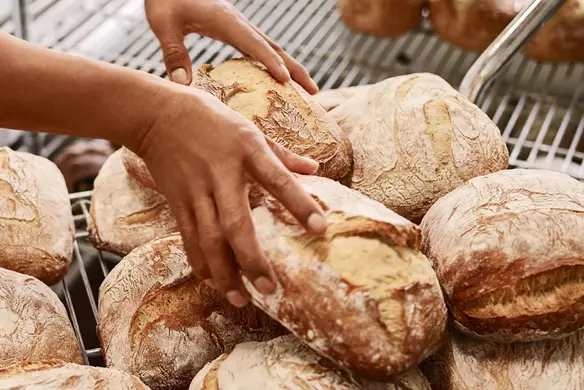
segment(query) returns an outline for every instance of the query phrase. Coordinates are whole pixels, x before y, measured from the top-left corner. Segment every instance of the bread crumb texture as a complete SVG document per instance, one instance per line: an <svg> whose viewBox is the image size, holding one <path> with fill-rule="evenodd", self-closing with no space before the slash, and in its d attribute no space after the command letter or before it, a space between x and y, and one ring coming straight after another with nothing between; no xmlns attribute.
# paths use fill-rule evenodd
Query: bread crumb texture
<svg viewBox="0 0 584 390"><path fill-rule="evenodd" d="M246 282L255 302L318 352L340 364L372 379L385 380L416 365L425 357L437 349L446 322L446 311L437 279L427 259L417 250L420 237L418 227L378 203L329 179L303 175L299 180L303 186L324 207L329 225L323 237L310 236L281 205L271 197L264 198L263 204L253 211L253 220L262 246L273 265L278 279L278 290L273 296L261 296L250 283Z"/></svg>
<svg viewBox="0 0 584 390"><path fill-rule="evenodd" d="M244 309L237 309L227 303L220 293L195 279L183 249L182 242L178 233L151 242L133 251L120 262L106 278L100 289L98 331L107 365L136 375L153 389L176 389L187 388L191 380L203 366L223 353L228 352L239 342L265 340L275 337L283 332L279 325L251 305Z"/></svg>
<svg viewBox="0 0 584 390"><path fill-rule="evenodd" d="M365 381L335 367L326 359L321 357L299 341L294 336L288 335L265 342L250 342L239 344L231 353L223 355L200 371L194 379L189 390L220 390L243 389L297 390L306 389L339 390L431 390L427 381L417 368L412 369L403 374L399 375L384 383Z"/></svg>
<svg viewBox="0 0 584 390"><path fill-rule="evenodd" d="M536 340L566 336L584 326L584 244L582 233L584 229L584 184L564 174L541 170L512 169L476 178L439 200L430 210L422 222L423 238L422 250L430 259L447 294L454 316L460 327L476 336L501 342Z"/></svg>
<svg viewBox="0 0 584 390"><path fill-rule="evenodd" d="M13 151L4 146L0 152L0 267L31 275L50 285L55 284L65 276L72 257L74 234L74 228L66 184L64 179L57 166L47 159L27 153Z"/></svg>
<svg viewBox="0 0 584 390"><path fill-rule="evenodd" d="M331 110L330 114L347 134L353 146L354 156L354 170L350 186L417 224L435 201L473 177L505 169L508 164L508 151L497 127L482 111L438 76L421 73L387 79L373 86L364 93L360 93Z"/></svg>
<svg viewBox="0 0 584 390"><path fill-rule="evenodd" d="M25 363L8 367L0 370L0 389L7 390L34 390L38 389L48 390L151 390L137 378L129 374L117 370L67 363L57 360L47 360L39 363Z"/></svg>

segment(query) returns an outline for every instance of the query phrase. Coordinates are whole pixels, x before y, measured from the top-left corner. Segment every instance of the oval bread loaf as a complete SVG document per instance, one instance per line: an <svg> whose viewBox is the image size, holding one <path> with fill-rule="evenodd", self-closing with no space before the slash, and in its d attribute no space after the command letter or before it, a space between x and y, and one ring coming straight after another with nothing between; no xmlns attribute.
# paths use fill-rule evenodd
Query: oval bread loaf
<svg viewBox="0 0 584 390"><path fill-rule="evenodd" d="M524 341L563 337L581 328L584 324L584 242L582 233L584 229L584 184L564 174L541 170L513 169L472 179L468 183L442 198L431 208L422 222L423 238L422 250L432 262L447 296L447 300L458 326L466 332L475 336L499 342Z"/></svg>
<svg viewBox="0 0 584 390"><path fill-rule="evenodd" d="M431 384L434 390L496 390L580 390L584 384L584 340L581 332L560 340L551 340L527 343L519 343L502 345L473 339L454 331L449 336L440 350L422 363L421 368Z"/></svg>
<svg viewBox="0 0 584 390"><path fill-rule="evenodd" d="M276 200L269 196L252 213L255 228L261 244L275 271L277 291L274 295L264 296L258 293L249 281L245 281L254 303L280 322L320 354L370 379L383 381L414 366L438 348L446 320L446 310L438 282L429 262L417 249L420 236L418 227L376 202L331 180L313 176L303 176L298 178L303 186L324 208L328 222L326 234L319 238L308 234Z"/></svg>
<svg viewBox="0 0 584 390"><path fill-rule="evenodd" d="M377 84L364 94L355 96L331 111L331 115L348 135L353 145L355 162L351 187L382 203L387 207L413 222L417 223L435 201L473 177L504 169L508 166L508 151L497 127L482 111L438 76L424 73L391 78Z"/></svg>
<svg viewBox="0 0 584 390"><path fill-rule="evenodd" d="M64 306L54 292L47 286L33 277L8 270L0 267L0 368L26 361L37 362L48 359L57 359L68 362L82 363L81 350Z"/></svg>
<svg viewBox="0 0 584 390"><path fill-rule="evenodd" d="M179 235L173 234L153 241L134 250L119 263L106 278L100 288L98 332L107 366L134 374L154 389L185 389L203 366L225 352L230 351L238 342L266 340L281 334L283 330L276 322L251 305L241 310L233 307L215 290L194 278Z"/></svg>
<svg viewBox="0 0 584 390"><path fill-rule="evenodd" d="M584 61L584 0L566 0L565 4L556 13L535 35L531 41L524 47L524 51L527 56L538 61L558 62L577 61Z"/></svg>
<svg viewBox="0 0 584 390"><path fill-rule="evenodd" d="M422 18L422 11L426 4L427 0L339 0L339 10L341 15L341 19L353 30L370 35L382 37L389 36L395 37L407 32L419 24Z"/></svg>
<svg viewBox="0 0 584 390"><path fill-rule="evenodd" d="M49 285L55 284L65 276L72 258L74 235L74 224L66 184L63 176L55 164L45 158L22 152L17 152L5 147L0 150L0 267L9 269L33 276Z"/></svg>
<svg viewBox="0 0 584 390"><path fill-rule="evenodd" d="M147 188L156 189L156 185L152 177L149 172L147 167L144 161L138 156L133 152L125 147L122 147L122 159L124 167L129 175L139 183Z"/></svg>
<svg viewBox="0 0 584 390"><path fill-rule="evenodd" d="M523 5L523 1L509 0L429 0L430 16L433 27L437 35L443 40L464 50L480 52L484 51L506 27L521 10Z"/></svg>
<svg viewBox="0 0 584 390"><path fill-rule="evenodd" d="M138 184L125 170L122 160L122 150L117 150L106 160L95 181L90 211L91 217L89 229L89 233L92 243L98 248L120 255L125 255L135 248L156 238L178 231L176 222L164 197L157 192Z"/></svg>
<svg viewBox="0 0 584 390"><path fill-rule="evenodd" d="M237 345L232 352L222 355L199 372L188 390L256 390L260 389L281 390L308 390L315 389L354 390L430 390L430 386L418 369L413 369L384 383L372 382L353 377L347 372L338 370L328 361L315 353L297 340L294 336L288 335L265 342L248 342Z"/></svg>
<svg viewBox="0 0 584 390"><path fill-rule="evenodd" d="M365 93L375 85L373 84L369 85L362 85L335 89L322 91L313 96L313 100L322 106L327 112L330 111L351 98L357 95Z"/></svg>
<svg viewBox="0 0 584 390"><path fill-rule="evenodd" d="M49 360L44 362L15 365L0 370L0 390L13 390L17 389L28 390L127 390L150 390L139 379L131 375L117 370L67 363L56 360Z"/></svg>

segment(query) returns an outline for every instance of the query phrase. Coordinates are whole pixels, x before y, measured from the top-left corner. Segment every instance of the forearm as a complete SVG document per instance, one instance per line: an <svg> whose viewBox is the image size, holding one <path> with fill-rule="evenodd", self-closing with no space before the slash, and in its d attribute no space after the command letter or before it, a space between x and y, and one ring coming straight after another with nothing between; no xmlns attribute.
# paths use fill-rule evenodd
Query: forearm
<svg viewBox="0 0 584 390"><path fill-rule="evenodd" d="M83 137L107 139L120 144L131 144L139 141L142 129L148 127L153 119L153 109L159 101L165 101L160 97L161 91L166 90L168 82L146 73L59 53L32 45L0 32L0 127L22 129L73 135Z"/></svg>

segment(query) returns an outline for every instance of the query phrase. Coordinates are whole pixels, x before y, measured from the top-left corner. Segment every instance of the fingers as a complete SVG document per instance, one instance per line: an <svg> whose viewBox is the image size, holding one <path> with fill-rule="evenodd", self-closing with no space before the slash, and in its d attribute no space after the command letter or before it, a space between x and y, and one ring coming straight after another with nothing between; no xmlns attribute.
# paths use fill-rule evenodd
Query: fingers
<svg viewBox="0 0 584 390"><path fill-rule="evenodd" d="M194 213L188 206L185 206L173 213L177 221L183 241L183 245L194 275L200 280L207 280L212 277L205 258L200 248Z"/></svg>
<svg viewBox="0 0 584 390"><path fill-rule="evenodd" d="M236 260L242 272L254 285L261 294L272 294L276 287L274 283L271 267L261 247L253 225L246 186L242 180L244 175L234 175L230 178L223 178L215 184L215 200L222 228L235 255Z"/></svg>
<svg viewBox="0 0 584 390"><path fill-rule="evenodd" d="M326 221L323 211L316 201L304 190L298 181L290 171L288 171L284 165L264 144L264 147L259 145L249 152L246 161L248 168L254 179L282 203L283 206L290 211L295 218L310 232L316 234L322 234L326 229Z"/></svg>
<svg viewBox="0 0 584 390"><path fill-rule="evenodd" d="M272 150L284 165L287 168L291 171L300 174L311 175L316 173L319 167L318 162L306 157L301 156L294 153L266 137L268 144Z"/></svg>
<svg viewBox="0 0 584 390"><path fill-rule="evenodd" d="M223 231L217 213L215 203L212 197L210 196L200 196L196 198L194 206L197 219L197 227L199 239L199 245L205 258L211 274L214 286L219 290L225 294L227 300L233 305L237 307L245 307L249 302L249 295L243 284L242 280L233 258L233 253L228 243L224 237Z"/></svg>

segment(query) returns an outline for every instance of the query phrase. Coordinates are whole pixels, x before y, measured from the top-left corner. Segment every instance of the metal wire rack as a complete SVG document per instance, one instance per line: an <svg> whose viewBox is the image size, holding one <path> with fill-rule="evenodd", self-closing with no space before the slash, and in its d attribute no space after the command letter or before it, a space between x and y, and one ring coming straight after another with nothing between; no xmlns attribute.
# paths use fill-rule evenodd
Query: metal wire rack
<svg viewBox="0 0 584 390"><path fill-rule="evenodd" d="M326 89L374 83L389 77L416 72L436 73L457 87L478 56L457 49L439 40L432 32L426 21L413 31L396 39L381 39L365 37L351 32L339 21L335 0L232 0L235 6L293 56L305 65L321 88ZM546 168L567 172L578 179L584 179L584 100L581 95L584 84L584 64L537 64L518 54L509 63L498 77L487 89L478 103L500 128L510 151L510 162L513 167ZM134 68L165 77L165 71L158 42L146 23L142 0L28 0L31 23L30 40L50 48ZM73 263L66 279L54 288L65 304L85 353L86 364L103 365L95 329L97 316L97 296L99 285L119 258L99 251L92 247L88 238L87 227L90 192L71 195L77 231ZM195 67L208 63L216 64L236 54L234 49L209 39L191 35L185 40ZM15 23L8 17L10 11L3 1L0 5L0 31L11 33Z"/></svg>

